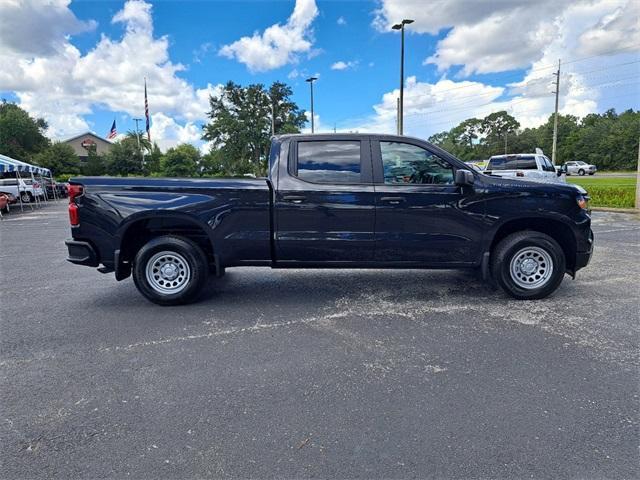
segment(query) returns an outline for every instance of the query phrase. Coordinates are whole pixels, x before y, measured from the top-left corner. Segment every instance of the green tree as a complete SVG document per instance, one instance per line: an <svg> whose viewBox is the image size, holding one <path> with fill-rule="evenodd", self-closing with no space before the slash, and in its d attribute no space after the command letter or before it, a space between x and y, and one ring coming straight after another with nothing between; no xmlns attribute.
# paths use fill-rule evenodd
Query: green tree
<svg viewBox="0 0 640 480"><path fill-rule="evenodd" d="M100 176L106 174L106 168L104 158L100 155L96 153L95 148L89 148L87 158L86 164L82 165L82 171L83 175L92 176Z"/></svg>
<svg viewBox="0 0 640 480"><path fill-rule="evenodd" d="M22 161L29 162L33 160L34 155L46 149L50 143L48 139L43 135L48 126L44 119L39 118L35 119L30 116L27 112L16 104L7 102L4 99L0 105L0 153Z"/></svg>
<svg viewBox="0 0 640 480"><path fill-rule="evenodd" d="M200 159L200 152L193 145L187 144L182 144L168 150L162 160L162 171L165 176L170 177L190 177L197 176Z"/></svg>
<svg viewBox="0 0 640 480"><path fill-rule="evenodd" d="M106 157L106 168L109 175L127 176L130 175L140 175L143 173L142 160L142 156L135 139L125 138L113 143Z"/></svg>
<svg viewBox="0 0 640 480"><path fill-rule="evenodd" d="M265 174L273 119L275 133L298 133L306 121L305 115L290 98L292 91L285 83L275 82L267 91L261 83L244 87L229 81L224 87L220 95L210 97L210 111L208 115L210 122L204 126L203 139L212 142L212 150L218 150L222 153L220 166L221 172L227 175L240 175L246 173Z"/></svg>
<svg viewBox="0 0 640 480"><path fill-rule="evenodd" d="M519 122L505 111L500 111L489 114L482 121L482 129L483 139L481 143L485 148L482 149L485 156L496 155L494 154L504 153L505 137L510 138L515 138L516 133L520 126Z"/></svg>
<svg viewBox="0 0 640 480"><path fill-rule="evenodd" d="M149 152L144 159L144 171L145 175L157 174L161 172L161 162L163 155L158 145L154 142Z"/></svg>
<svg viewBox="0 0 640 480"><path fill-rule="evenodd" d="M200 171L201 175L206 176L223 176L225 173L224 163L225 165L224 156L224 152L221 150L213 150L213 148L210 152L202 156L200 163Z"/></svg>
<svg viewBox="0 0 640 480"><path fill-rule="evenodd" d="M81 163L73 148L69 144L56 142L51 145L45 150L35 155L32 161L36 164L50 169L54 175L62 173L69 174L79 174L81 171Z"/></svg>

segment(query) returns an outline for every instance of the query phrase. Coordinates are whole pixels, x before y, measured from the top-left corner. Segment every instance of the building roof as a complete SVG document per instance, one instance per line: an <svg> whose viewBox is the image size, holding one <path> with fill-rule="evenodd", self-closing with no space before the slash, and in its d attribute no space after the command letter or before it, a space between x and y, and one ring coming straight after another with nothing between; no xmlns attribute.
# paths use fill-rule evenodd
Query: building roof
<svg viewBox="0 0 640 480"><path fill-rule="evenodd" d="M61 140L61 142L69 142L85 136L91 136L108 143L112 144L113 142L100 136L93 132L89 131Z"/></svg>

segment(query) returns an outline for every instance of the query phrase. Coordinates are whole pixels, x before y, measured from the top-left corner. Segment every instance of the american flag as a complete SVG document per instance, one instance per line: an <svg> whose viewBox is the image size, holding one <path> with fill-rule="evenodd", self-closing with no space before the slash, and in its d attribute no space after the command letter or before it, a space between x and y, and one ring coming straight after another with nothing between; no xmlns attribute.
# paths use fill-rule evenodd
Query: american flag
<svg viewBox="0 0 640 480"><path fill-rule="evenodd" d="M116 127L116 123L115 118L109 133L107 137L107 139L112 139L116 137L117 133Z"/></svg>
<svg viewBox="0 0 640 480"><path fill-rule="evenodd" d="M147 98L147 94L146 77L145 80L144 90L145 100L145 108L146 126L146 130L149 143L151 141L150 134L150 120L148 102Z"/></svg>

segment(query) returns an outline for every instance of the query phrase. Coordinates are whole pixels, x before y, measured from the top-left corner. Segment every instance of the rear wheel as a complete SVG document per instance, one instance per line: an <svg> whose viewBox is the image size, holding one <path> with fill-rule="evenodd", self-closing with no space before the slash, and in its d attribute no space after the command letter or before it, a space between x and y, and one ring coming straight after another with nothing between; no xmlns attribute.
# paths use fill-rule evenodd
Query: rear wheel
<svg viewBox="0 0 640 480"><path fill-rule="evenodd" d="M160 305L175 305L189 303L196 300L206 282L208 274L208 265L206 256L202 250L197 244L186 238L171 236L162 236L153 239L143 246L136 255L133 268L133 276L134 282L139 291L149 300Z"/></svg>
<svg viewBox="0 0 640 480"><path fill-rule="evenodd" d="M563 250L554 239L543 233L532 231L525 231L512 234L505 238L493 249L491 266L493 277L506 293L517 299L539 299L548 296L558 288L564 277L566 262Z"/></svg>
<svg viewBox="0 0 640 480"><path fill-rule="evenodd" d="M20 195L21 199L23 203L29 203L32 201L32 197L30 193L28 192L22 192Z"/></svg>

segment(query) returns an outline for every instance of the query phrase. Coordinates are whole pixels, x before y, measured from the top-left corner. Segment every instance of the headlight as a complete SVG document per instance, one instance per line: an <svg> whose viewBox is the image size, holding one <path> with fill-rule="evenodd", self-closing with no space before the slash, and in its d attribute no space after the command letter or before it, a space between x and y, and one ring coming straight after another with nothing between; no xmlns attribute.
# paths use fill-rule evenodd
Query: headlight
<svg viewBox="0 0 640 480"><path fill-rule="evenodd" d="M588 210L588 205L589 197L585 195L581 195L577 197L577 201L578 205L581 209Z"/></svg>

